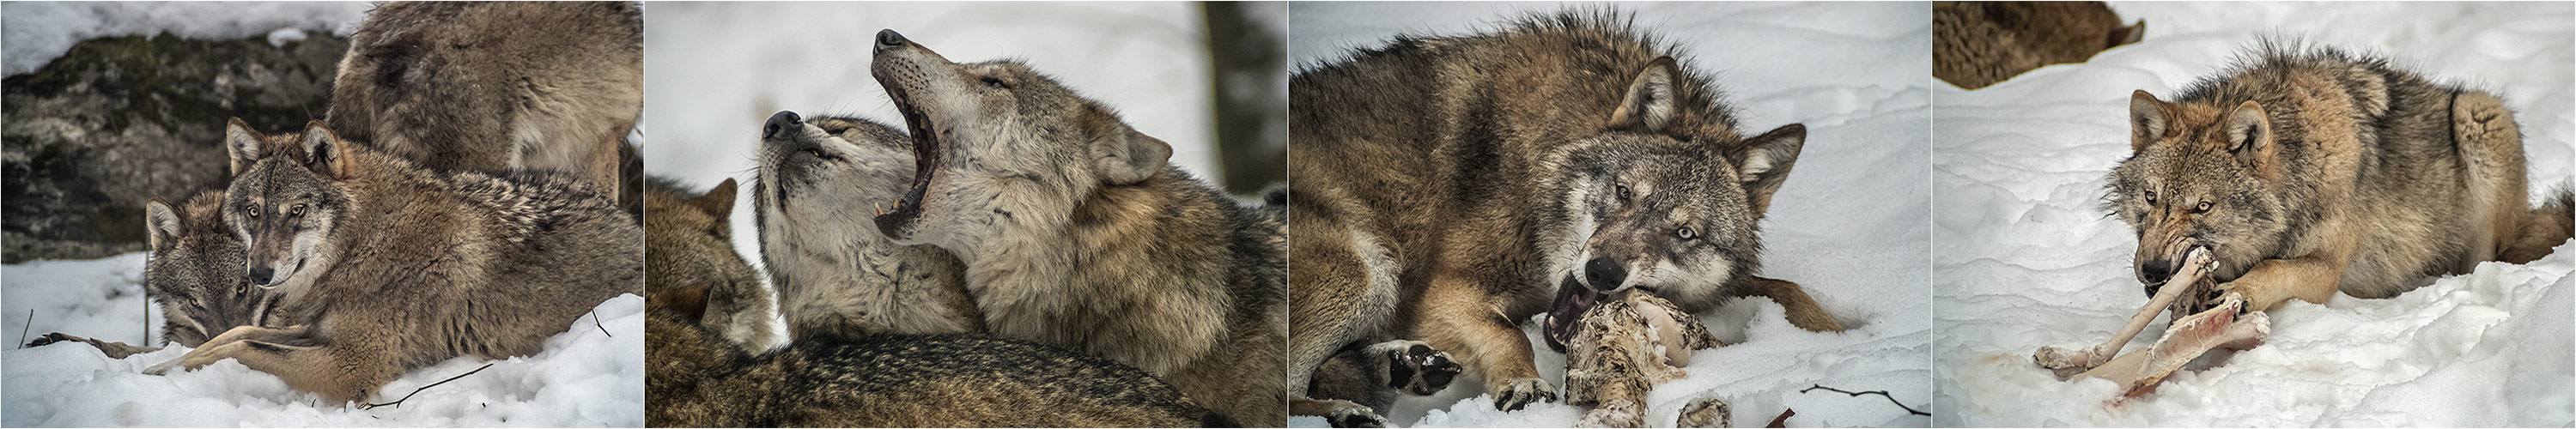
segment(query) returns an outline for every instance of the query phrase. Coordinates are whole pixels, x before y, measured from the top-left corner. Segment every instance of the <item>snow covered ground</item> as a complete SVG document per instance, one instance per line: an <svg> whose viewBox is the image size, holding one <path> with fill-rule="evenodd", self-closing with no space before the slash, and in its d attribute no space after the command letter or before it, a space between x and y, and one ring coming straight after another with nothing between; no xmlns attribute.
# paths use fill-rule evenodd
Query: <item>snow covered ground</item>
<svg viewBox="0 0 2576 429"><path fill-rule="evenodd" d="M216 40L268 35L273 43L301 39L303 30L320 30L347 37L372 3L348 1L336 2L49 2L17 1L0 4L0 59L0 76L31 72L67 51L75 43L92 38L131 35L154 35L165 31L181 37Z"/></svg>
<svg viewBox="0 0 2576 429"><path fill-rule="evenodd" d="M98 427L119 426L263 426L640 427L643 422L643 301L636 295L624 295L605 302L547 342L546 350L533 356L493 360L462 357L413 371L380 389L371 402L390 402L423 387L491 363L490 368L420 392L400 406L361 410L342 404L322 403L317 396L289 388L278 377L226 360L195 371L159 376L141 374L141 369L183 356L189 349L177 346L116 361L83 342L1 351L0 427L47 426ZM105 259L78 261L38 261L0 267L0 282L7 283L0 311L15 315L0 325L16 342L19 331L32 336L58 332L141 345L145 308L140 283L144 254L134 253ZM151 306L153 332L158 342L159 306Z"/></svg>
<svg viewBox="0 0 2576 429"><path fill-rule="evenodd" d="M2324 305L2294 302L2270 314L2275 324L2267 345L2231 356L2205 371L2177 373L2155 394L2114 404L2118 388L2108 382L2063 383L2029 361L2040 346L2083 346L2105 340L2146 300L2127 269L2135 241L2128 226L2096 208L2107 170L2128 154L2127 97L2134 88L2165 96L2222 65L2261 34L2294 35L2325 44L2388 54L2408 68L2501 94L2515 110L2525 135L2534 194L2576 175L2576 111L2571 111L2576 59L2576 7L2563 3L2460 3L2113 3L2122 16L2149 22L2144 42L2105 51L2087 63L2046 67L1976 92L1938 83L1935 133L1937 364L1941 396L1934 401L1941 426L2419 426L2442 427L2567 426L2576 422L2576 365L2570 362L2576 277L2576 243L2530 265L2483 264L2470 274L2443 278L2394 299L2366 300L2340 295ZM2130 344L2133 349L2151 343L2165 327L2161 321Z"/></svg>
<svg viewBox="0 0 2576 429"><path fill-rule="evenodd" d="M1815 384L1848 390L1884 390L1918 410L1930 403L1930 311L1927 301L1930 190L1923 181L1929 176L1929 3L1624 3L1640 24L1682 44L1697 66L1712 72L1752 133L1794 122L1809 126L1808 142L1765 222L1765 274L1798 282L1852 330L1844 333L1811 333L1789 326L1779 305L1768 300L1739 300L1701 318L1729 345L1696 354L1688 378L1661 385L1648 397L1650 425L1670 427L1686 399L1713 391L1731 401L1738 426L1758 426L1787 408L1797 411L1792 426L1926 426L1931 420L1909 414L1882 397L1796 392ZM1290 6L1292 64L1335 59L1351 48L1375 46L1394 33L1464 34L1485 23L1526 11L1553 11L1559 5L1540 3L1299 3ZM1519 412L1496 412L1479 379L1462 378L1440 396L1402 399L1389 416L1396 425L1426 427L1561 427L1571 425L1584 410L1559 403L1536 404ZM1531 336L1543 378L1562 384L1564 358ZM1292 426L1325 426L1322 418L1297 417ZM1538 325L1535 317L1523 326L1534 334Z"/></svg>

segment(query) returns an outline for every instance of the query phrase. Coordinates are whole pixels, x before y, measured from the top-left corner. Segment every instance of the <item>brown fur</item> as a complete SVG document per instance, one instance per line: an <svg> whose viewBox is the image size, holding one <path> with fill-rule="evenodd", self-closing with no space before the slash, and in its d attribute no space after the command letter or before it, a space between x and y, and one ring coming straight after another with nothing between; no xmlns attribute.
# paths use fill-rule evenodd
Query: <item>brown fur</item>
<svg viewBox="0 0 2576 429"><path fill-rule="evenodd" d="M701 301L715 309L704 313L703 326L733 342L754 349L766 348L775 340L771 320L771 296L758 274L736 252L731 241L729 216L733 207L736 184L729 179L698 196L683 195L676 185L658 186L644 193L647 292L656 292L704 284L707 296Z"/></svg>
<svg viewBox="0 0 2576 429"><path fill-rule="evenodd" d="M2046 65L2083 62L2102 50L2139 41L2145 31L2145 21L2123 27L2119 18L2104 2L1934 1L1934 76L1965 89L1979 89Z"/></svg>

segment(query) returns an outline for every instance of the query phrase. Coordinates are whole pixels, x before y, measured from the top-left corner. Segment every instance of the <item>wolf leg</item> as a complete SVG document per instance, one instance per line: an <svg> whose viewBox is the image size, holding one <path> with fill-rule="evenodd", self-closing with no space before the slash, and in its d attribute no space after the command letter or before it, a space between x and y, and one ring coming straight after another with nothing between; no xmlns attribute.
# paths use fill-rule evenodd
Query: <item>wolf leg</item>
<svg viewBox="0 0 2576 429"><path fill-rule="evenodd" d="M2322 255L2314 255L2291 259L2268 259L2258 262L2242 276L2231 282L2219 284L2217 289L2222 294L2232 292L2243 295L2245 311L2268 311L2291 299L2298 299L2321 304L2331 299L2339 289L2344 269L2341 258ZM2328 251L2324 253L2342 253Z"/></svg>
<svg viewBox="0 0 2576 429"><path fill-rule="evenodd" d="M2521 132L2510 109L2494 95L2479 91L2466 91L2454 95L2452 107L2453 135L2462 167L2462 181L2467 187L2461 195L2464 214L2459 221L2468 223L2463 231L2470 240L2469 256L2460 260L2456 271L2465 272L2479 262L2495 259L2518 248L2525 229L2522 223L2544 221L2540 219L2527 219L2530 210L2527 204L2528 186Z"/></svg>
<svg viewBox="0 0 2576 429"><path fill-rule="evenodd" d="M1539 377L1534 362L1534 353L1529 340L1481 287L1450 275L1435 275L1421 298L1420 308L1423 314L1416 320L1413 331L1436 348L1450 353L1482 376L1487 391L1494 396L1496 409L1508 411L1518 410L1533 402L1555 402L1559 395L1557 388Z"/></svg>
<svg viewBox="0 0 2576 429"><path fill-rule="evenodd" d="M1375 236L1341 222L1325 208L1298 211L1291 225L1291 286L1289 346L1290 367L1286 373L1291 415L1323 416L1342 427L1369 427L1385 425L1379 409L1346 400L1357 397L1315 399L1309 396L1320 377L1363 378L1364 374L1317 374L1318 368L1337 356L1343 346L1361 340L1383 337L1389 320L1397 308L1396 261ZM1366 365L1354 365L1355 370L1383 369Z"/></svg>
<svg viewBox="0 0 2576 429"><path fill-rule="evenodd" d="M93 346L112 359L123 359L132 355L153 352L162 349L158 347L149 347L135 346L120 342L111 342L59 333L49 333L27 343L25 347L37 347L60 342L82 342Z"/></svg>
<svg viewBox="0 0 2576 429"><path fill-rule="evenodd" d="M1799 328L1813 332L1839 332L1846 329L1809 296L1800 285L1789 281L1759 277L1750 277L1736 287L1737 296L1757 296L1770 298L1784 307L1788 321Z"/></svg>
<svg viewBox="0 0 2576 429"><path fill-rule="evenodd" d="M244 326L229 331L179 359L149 368L145 373L162 374L173 368L195 369L227 359L234 359L252 369L278 376L291 387L314 393L331 402L347 402L365 399L375 389L399 376L402 371L393 357L393 352L378 344L350 344L329 342L310 337L303 324L292 328L273 329Z"/></svg>

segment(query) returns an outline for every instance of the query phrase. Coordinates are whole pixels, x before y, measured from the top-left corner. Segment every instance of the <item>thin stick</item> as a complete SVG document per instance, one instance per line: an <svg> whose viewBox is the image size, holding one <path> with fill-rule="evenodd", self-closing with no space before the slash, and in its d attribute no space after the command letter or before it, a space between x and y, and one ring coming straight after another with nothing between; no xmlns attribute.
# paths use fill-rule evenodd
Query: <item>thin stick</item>
<svg viewBox="0 0 2576 429"><path fill-rule="evenodd" d="M31 308L25 322L22 325L22 333L17 343L19 348L24 349L26 344L25 339L29 329L32 325L32 317L34 313L34 309Z"/></svg>
<svg viewBox="0 0 2576 429"><path fill-rule="evenodd" d="M596 315L596 311L595 309L591 311L590 315L594 322L594 326L598 328L603 334L613 337L613 334L609 333L600 322L600 318Z"/></svg>
<svg viewBox="0 0 2576 429"><path fill-rule="evenodd" d="M493 365L491 362L477 368L477 369L460 374L416 389L402 398L388 403L365 404L358 407L362 410L371 409L390 405L399 408L399 405L406 401L411 397L426 389L476 373Z"/></svg>
<svg viewBox="0 0 2576 429"><path fill-rule="evenodd" d="M1785 420L1795 415L1794 409L1784 409L1783 412L1769 422L1764 428L1786 428L1785 424Z"/></svg>
<svg viewBox="0 0 2576 429"><path fill-rule="evenodd" d="M1883 390L1856 392L1847 391L1818 385L1811 385L1810 388L1800 390L1799 393L1807 393L1814 390L1825 390L1838 393L1842 393L1856 397L1869 394L1874 394L1884 397L1901 408L1914 415L1932 416L1932 414L1914 409L1904 404L1891 396L1888 392Z"/></svg>

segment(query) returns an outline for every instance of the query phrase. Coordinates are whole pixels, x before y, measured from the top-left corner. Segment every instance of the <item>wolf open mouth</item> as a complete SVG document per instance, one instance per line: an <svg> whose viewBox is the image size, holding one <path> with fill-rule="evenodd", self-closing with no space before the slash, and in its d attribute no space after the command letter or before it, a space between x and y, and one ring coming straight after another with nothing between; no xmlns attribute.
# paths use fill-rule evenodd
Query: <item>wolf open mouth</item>
<svg viewBox="0 0 2576 429"><path fill-rule="evenodd" d="M1566 345L1580 332L1581 320L1586 312L1599 304L1605 295L1583 284L1570 274L1561 283L1560 290L1544 323L1543 336L1551 349L1560 353L1565 351Z"/></svg>
<svg viewBox="0 0 2576 429"><path fill-rule="evenodd" d="M911 95L905 88L881 75L878 80L886 83L889 96L904 119L913 145L916 164L916 169L908 190L892 211L880 213L873 219L880 231L889 237L906 238L910 235L906 229L912 226L923 212L922 204L930 183L944 153L944 148L934 125L916 104L912 102Z"/></svg>

